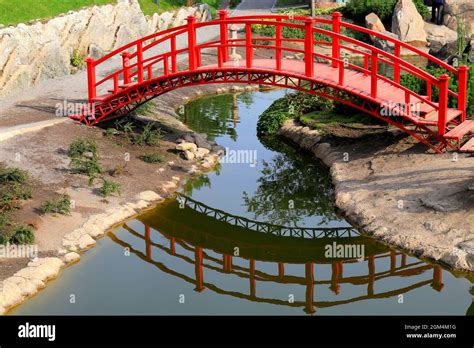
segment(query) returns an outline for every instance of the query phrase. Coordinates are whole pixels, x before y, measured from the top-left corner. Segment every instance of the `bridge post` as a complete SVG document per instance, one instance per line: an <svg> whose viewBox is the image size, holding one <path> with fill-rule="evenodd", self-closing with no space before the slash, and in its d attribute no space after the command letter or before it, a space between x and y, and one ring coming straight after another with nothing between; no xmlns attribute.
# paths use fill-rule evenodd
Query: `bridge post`
<svg viewBox="0 0 474 348"><path fill-rule="evenodd" d="M229 59L228 46L228 24L221 21L226 21L228 18L228 11L226 10L219 10L218 13L220 22L220 37L222 57L223 62L227 62Z"/></svg>
<svg viewBox="0 0 474 348"><path fill-rule="evenodd" d="M450 77L446 74L442 74L438 80L439 96L438 125L438 136L444 136L446 129L447 114L448 104L448 85Z"/></svg>
<svg viewBox="0 0 474 348"><path fill-rule="evenodd" d="M172 36L170 39L170 43L171 65L171 71L173 74L177 72L177 66L176 47L176 36Z"/></svg>
<svg viewBox="0 0 474 348"><path fill-rule="evenodd" d="M96 84L95 65L95 61L94 59L89 57L85 60L87 64L87 68L88 88L88 100L91 105L96 96L96 90L95 86Z"/></svg>
<svg viewBox="0 0 474 348"><path fill-rule="evenodd" d="M143 69L143 46L141 41L140 40L137 44L137 77L138 83L144 82L143 81L144 72Z"/></svg>
<svg viewBox="0 0 474 348"><path fill-rule="evenodd" d="M282 262L278 262L278 274L280 279L283 279L285 275L285 264Z"/></svg>
<svg viewBox="0 0 474 348"><path fill-rule="evenodd" d="M249 271L250 289L250 295L253 297L257 296L256 295L256 288L255 269L255 261L254 259L250 259L249 262Z"/></svg>
<svg viewBox="0 0 474 348"><path fill-rule="evenodd" d="M203 256L202 247L195 246L195 268L196 286L195 290L198 292L202 292L205 289L203 285Z"/></svg>
<svg viewBox="0 0 474 348"><path fill-rule="evenodd" d="M394 64L394 82L398 84L400 83L400 65L398 61L395 61ZM400 45L399 43L395 43L394 51L394 55L398 58L400 58L400 49L401 51Z"/></svg>
<svg viewBox="0 0 474 348"><path fill-rule="evenodd" d="M253 53L252 32L251 24L247 24L245 25L246 45L246 65L247 69L252 67Z"/></svg>
<svg viewBox="0 0 474 348"><path fill-rule="evenodd" d="M306 313L311 314L315 313L316 311L313 304L314 300L314 284L313 263L311 262L305 264L306 287L306 307L305 309Z"/></svg>
<svg viewBox="0 0 474 348"><path fill-rule="evenodd" d="M145 234L146 252L146 256L150 261L152 257L151 242L151 230L150 226L146 225L145 226Z"/></svg>
<svg viewBox="0 0 474 348"><path fill-rule="evenodd" d="M375 273L375 259L373 255L368 257L368 269L369 275L367 293L370 296L372 296L374 291Z"/></svg>
<svg viewBox="0 0 474 348"><path fill-rule="evenodd" d="M314 59L313 61L314 53L314 39L313 30L314 18L309 18L305 20L305 73L307 77L313 77L314 73Z"/></svg>
<svg viewBox="0 0 474 348"><path fill-rule="evenodd" d="M276 27L276 36L275 40L276 52L276 70L280 71L281 70L282 56L282 28L281 24L277 24ZM283 19L279 18L276 21L280 23Z"/></svg>
<svg viewBox="0 0 474 348"><path fill-rule="evenodd" d="M187 32L188 36L188 52L189 70L194 70L197 68L196 63L196 34L195 25L196 17L194 16L188 16L186 19L188 23L188 28Z"/></svg>
<svg viewBox="0 0 474 348"><path fill-rule="evenodd" d="M458 74L459 72L458 79L458 110L462 111L462 121L465 121L466 117L467 97L467 91L468 73L469 67L465 65L461 65L458 69Z"/></svg>
<svg viewBox="0 0 474 348"><path fill-rule="evenodd" d="M125 84L129 84L131 81L130 76L130 72L129 68L130 64L130 55L128 52L124 52L120 55L122 55L123 77L123 83Z"/></svg>
<svg viewBox="0 0 474 348"><path fill-rule="evenodd" d="M376 51L372 51L371 58L371 97L376 99L377 95L377 85L378 65L378 55Z"/></svg>
<svg viewBox="0 0 474 348"><path fill-rule="evenodd" d="M332 67L336 68L339 64L340 54L340 39L337 37L333 37L332 40ZM334 12L332 15L332 32L338 34L340 34L340 26L342 14L339 12Z"/></svg>

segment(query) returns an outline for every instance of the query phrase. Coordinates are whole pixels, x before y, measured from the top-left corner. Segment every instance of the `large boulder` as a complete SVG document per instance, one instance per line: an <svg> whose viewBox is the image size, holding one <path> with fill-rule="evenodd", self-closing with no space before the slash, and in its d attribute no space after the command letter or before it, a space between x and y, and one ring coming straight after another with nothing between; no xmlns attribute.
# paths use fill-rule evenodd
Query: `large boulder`
<svg viewBox="0 0 474 348"><path fill-rule="evenodd" d="M445 54L450 55L456 53L457 49L457 32L443 25L438 25L431 23L425 22L424 28L427 34L427 39L429 43L430 51L432 54L436 54L441 51Z"/></svg>
<svg viewBox="0 0 474 348"><path fill-rule="evenodd" d="M376 14L372 12L365 17L365 23L367 28L378 32L384 32L386 31L385 27L380 19Z"/></svg>
<svg viewBox="0 0 474 348"><path fill-rule="evenodd" d="M444 11L444 24L448 27L453 30L457 30L457 26L459 18L463 19L466 29L466 36L471 37L474 35L474 0L447 0Z"/></svg>
<svg viewBox="0 0 474 348"><path fill-rule="evenodd" d="M418 12L417 9L412 0L398 0L397 4L396 4L392 18L392 32L398 36L401 41L409 43L414 46L419 47L423 47L427 45L427 35L424 28L424 21L422 17Z"/></svg>

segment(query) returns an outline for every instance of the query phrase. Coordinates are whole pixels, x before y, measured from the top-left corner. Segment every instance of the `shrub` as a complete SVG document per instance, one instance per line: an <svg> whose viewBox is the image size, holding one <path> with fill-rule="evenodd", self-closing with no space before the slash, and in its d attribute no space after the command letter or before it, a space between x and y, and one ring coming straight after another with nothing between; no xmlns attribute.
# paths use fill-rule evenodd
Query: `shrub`
<svg viewBox="0 0 474 348"><path fill-rule="evenodd" d="M159 163L163 162L163 160L160 154L154 153L152 154L140 155L138 158L143 161L147 163Z"/></svg>
<svg viewBox="0 0 474 348"><path fill-rule="evenodd" d="M71 57L70 64L74 67L81 68L85 66L85 56L80 53L79 50L75 49L74 49L72 54Z"/></svg>
<svg viewBox="0 0 474 348"><path fill-rule="evenodd" d="M77 173L83 174L89 177L89 182L90 186L93 183L94 179L98 177L103 171L103 169L99 163L96 157L90 158L73 158L71 165L74 171Z"/></svg>
<svg viewBox="0 0 474 348"><path fill-rule="evenodd" d="M24 171L20 169L16 168L7 168L9 169L4 169L0 171L0 183L9 183L13 182L18 183L24 183L27 181L28 177L27 173Z"/></svg>
<svg viewBox="0 0 474 348"><path fill-rule="evenodd" d="M229 2L229 6L230 8L234 8L238 6L240 4L241 0L230 0Z"/></svg>
<svg viewBox="0 0 474 348"><path fill-rule="evenodd" d="M96 156L98 152L98 147L95 141L93 140L81 138L78 138L72 142L69 147L68 152L69 157L74 158L80 157L84 155L85 153L89 152Z"/></svg>
<svg viewBox="0 0 474 348"><path fill-rule="evenodd" d="M42 206L42 210L44 214L51 214L49 213L66 215L70 213L71 201L69 196L67 195L62 195L62 196L55 198L52 200L48 200L44 202Z"/></svg>
<svg viewBox="0 0 474 348"><path fill-rule="evenodd" d="M107 180L104 179L102 187L99 190L102 196L107 197L115 193L118 194L120 194L121 190L121 186L120 184L113 181Z"/></svg>
<svg viewBox="0 0 474 348"><path fill-rule="evenodd" d="M30 244L34 243L35 239L35 233L32 227L26 225L22 225L19 224L12 226L12 231L11 229L10 236L11 236L9 240L10 243L19 245Z"/></svg>
<svg viewBox="0 0 474 348"><path fill-rule="evenodd" d="M160 129L154 128L152 124L148 123L149 124L146 124L142 132L139 134L135 136L134 143L140 146L149 145L149 146L156 145L158 142L162 137L162 135Z"/></svg>
<svg viewBox="0 0 474 348"><path fill-rule="evenodd" d="M298 92L296 93L289 93L284 97L277 100L265 111L260 116L257 125L257 133L260 135L268 135L275 134L281 127L286 120L292 118L297 118L304 114L315 111L331 111L337 104L330 99L302 92Z"/></svg>

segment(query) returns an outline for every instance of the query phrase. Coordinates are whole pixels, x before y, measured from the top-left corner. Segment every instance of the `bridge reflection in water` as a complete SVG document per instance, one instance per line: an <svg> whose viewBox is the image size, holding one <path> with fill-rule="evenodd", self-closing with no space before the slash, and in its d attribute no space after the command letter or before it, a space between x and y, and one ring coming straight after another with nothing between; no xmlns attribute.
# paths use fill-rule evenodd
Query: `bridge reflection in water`
<svg viewBox="0 0 474 348"><path fill-rule="evenodd" d="M138 218L144 228L134 229L126 224L122 227L135 237L143 240L143 250L120 239L112 232L108 235L114 242L128 249L130 253L155 266L161 271L195 285L195 291L202 292L206 289L218 294L260 303L303 308L306 313L313 314L317 309L344 305L365 300L395 297L421 287L431 286L435 291L443 291L442 268L412 258L408 260L406 255L371 242L369 238L362 236L331 237L327 236L311 239L278 236L257 232L238 226L233 226L187 207L181 210L175 201L159 207L155 210ZM324 255L325 246L335 241L339 244L365 244L365 255L363 259L347 258L328 259ZM273 298L258 290L259 284L271 284L276 287L287 285L301 286L305 288L305 299ZM210 280L206 281L206 272L217 272L221 277L234 276L248 283L248 291L231 290L225 289ZM376 283L390 277L410 279L409 285L405 281L395 282L404 285L379 292L375 291ZM338 298L343 285L366 286L365 293L347 298ZM194 267L194 277L179 270L175 262L166 262L170 257L178 259L190 267ZM333 295L330 300L318 300L319 287L328 287ZM259 268L260 262L275 265L275 275ZM287 266L300 267L304 275L295 275L287 271ZM315 266L326 268L321 274L331 274L325 279L315 273ZM359 265L356 270L350 266L357 263L363 267L367 270L361 274ZM184 210L187 219L180 219ZM388 262L389 268L384 267Z"/></svg>

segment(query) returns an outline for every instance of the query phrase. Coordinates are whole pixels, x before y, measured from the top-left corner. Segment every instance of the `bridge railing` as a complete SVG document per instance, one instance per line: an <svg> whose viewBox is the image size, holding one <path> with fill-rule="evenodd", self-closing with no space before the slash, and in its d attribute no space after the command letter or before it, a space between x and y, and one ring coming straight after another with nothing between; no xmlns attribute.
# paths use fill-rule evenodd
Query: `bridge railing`
<svg viewBox="0 0 474 348"><path fill-rule="evenodd" d="M358 71L371 78L370 99L379 100L378 82L383 81L404 90L406 107L403 111L408 116L412 115L409 108L412 101L425 103L439 112L438 132L441 136L446 130L448 101L449 95L457 101L457 107L462 113L463 121L465 116L468 67L462 66L457 69L451 66L417 48L379 32L341 21L341 13L334 12L331 19L286 15L275 15L228 17L227 11L220 11L218 19L208 22L197 23L194 16L187 17L187 24L150 35L130 43L112 52L97 60L87 58L89 102L107 99L111 95L115 95L132 84L151 80L165 76L197 70L202 66L202 53L211 50L216 50L217 62L217 69L229 69L229 49L245 50L245 58L234 63L234 67L240 69L253 69L254 49L262 49L273 50L275 54L275 66L268 69L274 71L282 71L283 53L288 52L304 56L305 71L304 78L317 78L314 68L314 61L324 62L338 70L338 85L343 87L347 70ZM449 77L446 73L437 78L404 59L402 55L402 48L444 69L459 81L457 91L448 88ZM342 28L382 39L394 45L393 54L344 34ZM425 81L427 96L422 96L401 85L401 76L404 72ZM121 65L110 74L97 79L97 66L115 60L121 60ZM218 39L200 43L197 36L199 29L214 27ZM256 25L274 27L275 37L255 36L252 30ZM229 38L229 29L231 25L243 26L245 34L243 38ZM283 28L288 28L305 34L298 37L285 37ZM392 77L381 73L379 68L383 63L393 69ZM344 56L347 52L362 59L362 64L356 64ZM179 58L187 58L187 67L181 63L178 65ZM317 48L326 46L328 50L319 52ZM315 40L315 35L324 37L326 40ZM438 99L434 99L434 87L437 91ZM98 97L98 91L104 94Z"/></svg>

